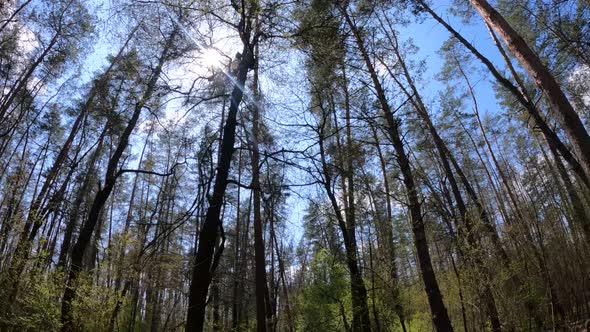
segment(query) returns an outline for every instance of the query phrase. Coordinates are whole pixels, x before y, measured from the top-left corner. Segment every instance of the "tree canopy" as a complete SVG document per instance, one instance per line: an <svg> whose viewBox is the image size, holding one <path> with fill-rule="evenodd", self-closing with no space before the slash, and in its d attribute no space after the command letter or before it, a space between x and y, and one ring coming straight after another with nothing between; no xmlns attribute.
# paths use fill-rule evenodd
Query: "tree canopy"
<svg viewBox="0 0 590 332"><path fill-rule="evenodd" d="M590 331L590 5L587 0L444 0L294 0L8 0L0 2L0 331L343 331L347 332L390 331Z"/></svg>

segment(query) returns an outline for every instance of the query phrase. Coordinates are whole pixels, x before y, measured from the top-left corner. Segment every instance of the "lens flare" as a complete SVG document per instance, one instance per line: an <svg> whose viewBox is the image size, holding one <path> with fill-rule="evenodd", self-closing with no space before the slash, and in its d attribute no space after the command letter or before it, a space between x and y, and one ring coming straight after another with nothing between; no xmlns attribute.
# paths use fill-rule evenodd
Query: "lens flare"
<svg viewBox="0 0 590 332"><path fill-rule="evenodd" d="M224 57L216 50L213 48L207 48L205 49L204 49L201 55L201 64L206 67L209 68L217 68L222 66Z"/></svg>

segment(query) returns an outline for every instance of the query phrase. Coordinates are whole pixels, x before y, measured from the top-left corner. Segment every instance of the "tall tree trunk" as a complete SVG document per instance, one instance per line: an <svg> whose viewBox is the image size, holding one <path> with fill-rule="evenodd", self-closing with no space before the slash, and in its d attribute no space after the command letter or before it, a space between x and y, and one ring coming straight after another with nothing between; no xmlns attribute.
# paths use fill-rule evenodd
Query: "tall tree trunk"
<svg viewBox="0 0 590 332"><path fill-rule="evenodd" d="M12 12L8 18L3 19L4 23L0 26L0 32L4 30L9 24L14 22L16 16L33 0L25 0ZM2 5L0 5L0 9L2 9Z"/></svg>
<svg viewBox="0 0 590 332"><path fill-rule="evenodd" d="M550 150L558 171L570 200L574 214L574 218L573 223L579 225L585 237L587 245L590 247L590 220L582 199L578 193L574 184L571 180L556 150L550 146Z"/></svg>
<svg viewBox="0 0 590 332"><path fill-rule="evenodd" d="M43 51L27 69L19 79L16 84L11 87L9 91L0 98L0 124L2 131L5 122L10 114L7 114L11 107L13 102L23 88L25 88L34 72L45 59L53 48L58 43L61 32L61 25L54 34L48 44ZM0 131L0 138L9 132L4 133Z"/></svg>
<svg viewBox="0 0 590 332"><path fill-rule="evenodd" d="M527 43L496 9L491 6L487 0L469 0L473 6L481 15L485 22L491 26L503 40L508 48L532 78L537 86L544 94L555 115L560 121L574 148L587 175L590 174L590 137L578 115L571 104L555 78L549 70L542 62L538 55L531 49Z"/></svg>
<svg viewBox="0 0 590 332"><path fill-rule="evenodd" d="M263 236L264 229L261 208L261 194L260 171L259 130L260 113L259 106L258 68L258 48L256 46L254 60L253 85L254 102L252 106L252 131L249 136L251 152L251 160L252 176L251 185L253 192L254 235L255 263L255 290L256 306L257 332L265 332L268 328L271 322L267 320L267 306L268 306L266 294L267 290L266 261L265 248Z"/></svg>
<svg viewBox="0 0 590 332"><path fill-rule="evenodd" d="M432 261L430 256L418 191L410 164L399 129L400 124L399 120L395 119L380 81L375 70L358 29L345 8L340 7L341 12L353 34L357 45L368 70L386 121L390 138L393 144L406 193L414 237L414 242L418 256L419 264L432 315L434 327L439 332L448 332L453 330L432 265Z"/></svg>
<svg viewBox="0 0 590 332"><path fill-rule="evenodd" d="M346 196L348 205L345 211L346 225L350 243L350 249L357 253L356 234L356 220L355 183L354 178L352 136L350 105L350 99L348 87L348 80L344 64L342 70L344 100L346 133L346 147L344 155L345 165L343 165L346 171L344 177L347 181L347 185ZM369 311L367 305L367 294L362 275L357 263L358 272L351 276L354 288L350 289L352 290L353 318L352 327L354 331L369 331L371 326L369 316Z"/></svg>
<svg viewBox="0 0 590 332"><path fill-rule="evenodd" d="M128 144L131 135L138 121L141 112L147 101L151 99L162 71L163 66L167 59L178 31L176 28L168 37L158 60L158 64L151 74L145 90L139 101L135 104L133 113L126 127L121 135L116 148L108 163L105 175L104 187L96 193L85 223L80 232L79 237L73 248L72 259L69 276L62 301L61 319L62 323L62 332L70 332L75 330L72 313L72 302L76 296L77 280L79 275L83 267L83 258L100 217L101 212L115 185L118 175L119 163Z"/></svg>
<svg viewBox="0 0 590 332"><path fill-rule="evenodd" d="M544 133L544 137L547 142L558 169L558 173L562 180L566 185L566 189L571 201L577 221L581 225L586 237L587 242L590 243L590 220L589 220L579 196L559 156L556 146L552 142L551 138ZM496 35L488 23L485 24L496 46L503 58L511 74L515 80L521 94L529 103L533 103L532 99L525 89L525 85L512 64ZM584 177L580 178L584 183Z"/></svg>
<svg viewBox="0 0 590 332"><path fill-rule="evenodd" d="M77 192L72 207L73 210L67 222L60 250L57 266L65 270L67 265L68 256L70 253L70 248L72 237L77 226L80 214L83 209L83 204L87 195L91 188L91 182L95 179L93 175L95 173L96 165L98 158L102 152L103 142L105 136L108 128L108 123L104 128L98 140L98 144L89 161L88 164L84 179Z"/></svg>
<svg viewBox="0 0 590 332"><path fill-rule="evenodd" d="M540 129L549 144L554 146L568 163L572 169L585 185L587 189L590 189L590 174L570 151L555 132L547 123L541 115L535 104L525 98L522 90L517 87L500 73L490 60L482 54L458 32L445 21L437 14L422 0L416 0L434 19L442 25L458 40L486 67L499 84L505 88L513 95L529 114L533 120L536 127Z"/></svg>
<svg viewBox="0 0 590 332"><path fill-rule="evenodd" d="M279 276L282 287L283 295L285 299L285 307L287 324L289 332L294 332L295 330L292 311L289 298L289 294L287 286L285 267L284 261L283 261L281 252L280 252L278 244L276 240L276 235L273 231L272 235L278 263L279 267Z"/></svg>
<svg viewBox="0 0 590 332"><path fill-rule="evenodd" d="M236 223L234 243L234 263L233 268L234 270L232 296L232 330L239 331L240 319L239 315L241 308L241 292L240 288L241 278L241 263L242 257L240 248L241 244L241 231L242 227L241 222L241 188L238 187L237 197L236 218ZM238 155L238 176L237 181L241 184L242 166L242 151L240 148Z"/></svg>
<svg viewBox="0 0 590 332"><path fill-rule="evenodd" d="M219 282L215 279L213 279L211 289L213 305L212 321L213 331L217 332L222 330L222 326L220 316L220 291Z"/></svg>
<svg viewBox="0 0 590 332"><path fill-rule="evenodd" d="M118 255L116 264L115 289L118 292L121 287L121 283L123 276L123 272L128 235L129 235L129 230L133 216L132 214L134 206L136 192L139 179L139 174L137 174L134 179L129 200L129 202L123 230L121 243L118 251ZM123 300L130 286L130 282L126 281L124 284L112 313L107 331L110 332L114 331L115 324L123 302ZM153 126L148 133L139 158L138 166L141 167L146 148L150 138Z"/></svg>
<svg viewBox="0 0 590 332"><path fill-rule="evenodd" d="M188 332L202 331L205 319L205 312L208 290L215 267L213 263L213 256L221 253L215 247L219 233L220 217L224 196L228 182L228 178L234 147L238 108L242 98L248 71L254 65L254 57L252 47L249 41L249 33L245 32L248 36L244 36L244 45L241 59L239 63L234 87L232 92L230 104L224 129L216 176L212 195L209 201L209 205L203 225L199 235L199 241L190 286L186 328Z"/></svg>
<svg viewBox="0 0 590 332"><path fill-rule="evenodd" d="M393 222L391 198L391 193L387 169L386 162L379 140L375 126L370 123L370 127L375 144L376 149L379 160L381 171L383 178L383 183L385 196L387 221L383 226L383 235L388 256L388 264L390 264L390 276L393 283L392 290L392 295L395 313L398 315L403 332L407 331L405 324L405 318L404 311L399 292L400 287L396 259L396 252L393 233Z"/></svg>
<svg viewBox="0 0 590 332"><path fill-rule="evenodd" d="M19 277L25 268L34 241L40 228L44 224L43 205L54 183L67 159L70 148L92 105L97 92L98 81L95 81L84 104L75 120L65 141L62 145L52 165L47 173L39 194L33 199L26 219L24 228L20 235L8 272L3 280L0 281L0 288L12 289L8 295L9 303L15 300L18 291ZM135 30L130 35L100 79L100 81L106 79L122 54ZM8 306L4 309L9 310Z"/></svg>
<svg viewBox="0 0 590 332"><path fill-rule="evenodd" d="M445 174L451 188L459 214L459 218L461 222L460 231L464 226L465 232L459 232L460 235L464 234L466 242L469 247L473 257L467 257L484 275L487 280L483 285L484 289L482 294L482 298L488 312L493 332L497 332L502 331L497 308L490 287L489 280L491 276L485 266L485 262L481 261L479 250L480 241L479 236L475 233L473 223L468 214L466 205L449 162L449 156L453 158L446 144L441 138L430 117L419 92L416 87L399 49L396 33L393 28L387 17L386 18L390 32L387 35L397 59L402 72L406 79L411 91L407 90L399 79L390 71L391 76L413 104L415 109L424 122L426 127L432 138Z"/></svg>
<svg viewBox="0 0 590 332"><path fill-rule="evenodd" d="M338 224L342 234L345 248L346 260L347 265L351 278L351 282L350 286L351 290L352 310L353 318L352 327L352 331L371 331L369 311L366 300L367 298L367 293L362 275L358 265L356 239L352 238L344 216L343 216L337 199L332 189L333 182L326 158L326 152L324 146L325 134L323 125L319 132L319 143L320 155L324 179L324 188L333 208Z"/></svg>

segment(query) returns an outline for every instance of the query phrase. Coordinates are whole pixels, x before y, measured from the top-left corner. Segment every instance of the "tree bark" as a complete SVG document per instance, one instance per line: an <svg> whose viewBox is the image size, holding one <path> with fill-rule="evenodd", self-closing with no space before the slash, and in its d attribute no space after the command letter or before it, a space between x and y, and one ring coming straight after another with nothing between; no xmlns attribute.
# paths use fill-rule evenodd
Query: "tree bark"
<svg viewBox="0 0 590 332"><path fill-rule="evenodd" d="M127 125L122 134L115 150L108 162L105 180L104 187L96 193L87 218L86 222L80 232L79 237L73 249L71 266L67 283L62 301L61 319L62 325L61 332L71 332L75 330L72 313L72 302L75 298L77 285L77 280L83 267L83 258L100 217L101 212L109 197L115 185L118 175L119 163L128 144L131 135L138 121L141 112L145 104L152 96L154 92L164 64L167 59L178 31L175 28L167 39L157 64L147 84L146 89L141 98L135 105L132 115Z"/></svg>
<svg viewBox="0 0 590 332"><path fill-rule="evenodd" d="M78 115L75 120L65 141L62 145L54 161L48 171L40 191L31 204L25 223L24 228L19 237L15 251L6 276L4 280L0 281L0 285L11 290L8 296L10 302L14 301L18 292L19 278L25 267L31 251L32 245L40 228L44 224L45 218L43 214L44 208L43 206L47 199L47 197L67 158L71 147L84 120L90 110L96 96L98 82L106 79L123 53L133 33L131 34L109 66L102 75L102 77L95 81Z"/></svg>
<svg viewBox="0 0 590 332"><path fill-rule="evenodd" d="M390 107L384 90L378 77L365 46L361 36L357 28L346 9L340 7L340 10L353 34L356 42L369 73L388 126L388 132L396 153L396 159L401 171L402 178L406 193L414 237L414 242L417 252L420 268L432 315L432 318L435 329L439 332L448 332L453 330L446 308L443 302L442 295L433 269L426 236L423 217L421 211L421 206L409 159L404 146L399 129L400 121L396 120Z"/></svg>
<svg viewBox="0 0 590 332"><path fill-rule="evenodd" d="M397 37L387 17L386 18L391 34L387 33L402 72L406 79L411 91L407 91L402 82L390 71L390 75L396 82L412 103L415 109L423 121L432 138L444 171L452 191L459 214L460 221L459 232L470 248L471 257L467 257L485 276L488 280L484 281L483 288L482 299L487 309L493 331L498 332L502 331L497 308L490 287L489 280L491 276L485 267L485 263L480 259L478 249L480 242L479 236L474 231L474 226L472 221L468 214L466 205L450 164L449 158L454 158L445 143L440 136L430 117L418 90L416 87L399 49ZM460 232L464 226L465 232Z"/></svg>
<svg viewBox="0 0 590 332"><path fill-rule="evenodd" d="M555 78L549 70L542 62L538 55L532 50L526 42L510 24L506 21L502 15L485 0L469 0L473 6L481 15L485 22L491 26L499 35L505 43L508 48L518 60L534 81L537 86L544 94L555 115L560 121L574 148L587 175L590 174L590 137L578 115L571 104Z"/></svg>
<svg viewBox="0 0 590 332"><path fill-rule="evenodd" d="M416 0L434 19L442 25L474 55L489 71L499 84L509 91L513 95L529 114L533 118L535 126L543 133L548 143L556 148L579 178L585 185L587 189L590 189L590 174L570 151L555 132L546 122L535 105L530 101L526 99L522 91L500 73L495 66L458 32L445 21L437 14L422 0Z"/></svg>
<svg viewBox="0 0 590 332"><path fill-rule="evenodd" d="M350 230L342 213L336 197L332 189L333 182L326 158L326 152L324 146L325 135L323 125L319 132L319 143L320 155L324 179L324 187L333 208L340 229L342 233L345 250L347 266L351 277L351 282L350 286L351 290L352 309L353 319L351 328L353 332L360 331L371 331L369 310L366 301L367 297L367 293L358 263L356 240L351 237Z"/></svg>
<svg viewBox="0 0 590 332"><path fill-rule="evenodd" d="M208 290L214 269L212 269L213 257L217 252L215 248L219 232L221 211L224 196L228 182L229 171L234 150L235 136L237 121L237 111L242 98L248 71L252 66L254 62L252 46L247 38L244 42L242 57L239 63L235 84L232 92L229 110L223 132L223 136L213 191L201 231L190 286L186 328L187 332L202 331L205 319L205 312Z"/></svg>
<svg viewBox="0 0 590 332"><path fill-rule="evenodd" d="M259 109L258 72L257 68L258 62L258 49L256 46L255 53L253 79L253 88L254 102L252 106L252 132L248 135L251 151L251 160L252 176L251 185L253 192L254 235L255 263L255 287L257 332L265 332L268 328L270 323L267 319L267 306L268 306L266 294L267 290L266 261L265 248L263 236L264 229L263 224L261 206L260 160L259 141L259 122L260 118Z"/></svg>

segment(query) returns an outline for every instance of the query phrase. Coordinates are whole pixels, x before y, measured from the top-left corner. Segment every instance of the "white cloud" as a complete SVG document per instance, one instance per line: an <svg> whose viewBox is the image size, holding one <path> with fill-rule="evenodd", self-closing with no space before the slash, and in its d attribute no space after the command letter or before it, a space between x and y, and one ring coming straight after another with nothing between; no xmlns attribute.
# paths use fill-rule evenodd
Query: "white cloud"
<svg viewBox="0 0 590 332"><path fill-rule="evenodd" d="M586 65L580 65L575 68L569 77L568 80L576 97L574 102L574 106L578 111L582 111L590 108L590 67Z"/></svg>
<svg viewBox="0 0 590 332"><path fill-rule="evenodd" d="M27 56L29 55L39 47L39 41L35 34L34 34L32 30L25 25L19 24L18 28L19 30L18 39L17 43L22 55Z"/></svg>

